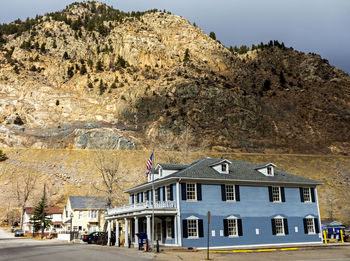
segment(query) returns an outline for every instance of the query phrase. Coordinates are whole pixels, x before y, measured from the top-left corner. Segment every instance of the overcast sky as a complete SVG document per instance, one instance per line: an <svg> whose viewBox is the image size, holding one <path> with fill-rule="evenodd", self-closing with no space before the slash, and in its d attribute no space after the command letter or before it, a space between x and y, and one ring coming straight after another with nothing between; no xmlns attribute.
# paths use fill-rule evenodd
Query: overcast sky
<svg viewBox="0 0 350 261"><path fill-rule="evenodd" d="M115 8L125 11L141 11L155 8L170 11L174 14L180 15L195 23L207 33L214 31L218 39L227 46L239 46L243 44L248 45L275 40L283 41L286 46L290 46L299 51L319 53L332 64L350 74L350 0L214 0L111 0L101 0ZM0 23L7 23L19 18L33 17L38 14L61 10L67 5L76 1L64 0L0 0Z"/></svg>

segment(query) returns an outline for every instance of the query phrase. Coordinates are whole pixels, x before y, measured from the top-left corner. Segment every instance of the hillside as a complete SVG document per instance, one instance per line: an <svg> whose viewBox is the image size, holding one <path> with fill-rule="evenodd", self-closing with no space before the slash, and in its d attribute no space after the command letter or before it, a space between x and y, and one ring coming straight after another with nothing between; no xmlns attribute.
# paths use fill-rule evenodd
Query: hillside
<svg viewBox="0 0 350 261"><path fill-rule="evenodd" d="M298 52L275 41L244 54L231 51L179 16L157 11L124 13L97 2L74 3L62 11L24 21L16 21L8 25L1 25L0 33L0 147L59 148L91 148L138 149L150 148L155 144L160 144L167 149L178 149L177 138L182 135L191 135L189 147L210 149L217 151L336 154L350 154L350 76L337 68L333 67L318 55Z"/></svg>
<svg viewBox="0 0 350 261"><path fill-rule="evenodd" d="M99 173L96 167L96 155L100 151L90 150L15 149L11 148L4 150L9 159L0 163L0 212L3 216L7 213L6 209L17 205L15 189L15 184L11 181L11 177L22 177L23 173L37 173L40 178L27 206L34 205L42 195L43 182L46 182L49 204L57 204L61 206L65 204L68 195L96 195L100 192L95 190L93 184L97 184L99 180ZM323 182L318 191L321 215L323 219L332 216L336 219L350 225L350 206L349 202L350 192L350 156L322 155L298 155L276 154L220 153L207 152L197 153L191 153L184 159L184 153L155 150L155 162L191 163L196 160L207 156L211 157L224 158L248 161L259 164L271 161L276 164L278 169L282 169L292 174L318 180ZM102 151L107 159L118 159L120 174L123 179L113 204L122 204L128 202L126 195L121 191L127 188L145 182L145 165L151 151ZM4 217L0 215L0 220Z"/></svg>

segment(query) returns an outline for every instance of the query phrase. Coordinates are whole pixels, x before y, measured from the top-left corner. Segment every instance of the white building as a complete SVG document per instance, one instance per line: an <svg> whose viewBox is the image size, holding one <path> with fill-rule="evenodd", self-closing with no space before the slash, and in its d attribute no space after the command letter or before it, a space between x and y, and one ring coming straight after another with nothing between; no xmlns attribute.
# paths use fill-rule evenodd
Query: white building
<svg viewBox="0 0 350 261"><path fill-rule="evenodd" d="M52 226L49 227L51 228L46 229L45 232L52 233L57 233L63 230L62 225L62 215L63 211L62 208L56 207L49 207L45 209L46 212L48 217L50 218L52 222ZM32 233L33 231L33 227L30 221L30 220L34 213L34 207L26 207L24 212L23 219L23 229L25 233Z"/></svg>

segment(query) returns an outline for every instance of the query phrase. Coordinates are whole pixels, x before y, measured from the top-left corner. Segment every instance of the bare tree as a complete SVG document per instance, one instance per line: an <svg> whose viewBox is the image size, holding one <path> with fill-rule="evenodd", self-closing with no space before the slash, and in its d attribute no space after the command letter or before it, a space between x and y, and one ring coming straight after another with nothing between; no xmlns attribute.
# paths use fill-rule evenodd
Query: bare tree
<svg viewBox="0 0 350 261"><path fill-rule="evenodd" d="M119 191L120 193L123 189L123 183L125 183L126 179L125 171L121 171L119 168L119 162L116 154L109 151L96 151L94 162L98 173L99 178L97 182L92 184L94 188L98 191L102 193L106 196L107 206L109 209L113 203L121 203L121 198L117 196Z"/></svg>
<svg viewBox="0 0 350 261"><path fill-rule="evenodd" d="M35 188L38 178L38 174L35 172L13 173L13 171L10 179L14 187L15 194L18 206L22 207L21 208L21 229L23 226L23 217L26 206L27 203L32 193Z"/></svg>

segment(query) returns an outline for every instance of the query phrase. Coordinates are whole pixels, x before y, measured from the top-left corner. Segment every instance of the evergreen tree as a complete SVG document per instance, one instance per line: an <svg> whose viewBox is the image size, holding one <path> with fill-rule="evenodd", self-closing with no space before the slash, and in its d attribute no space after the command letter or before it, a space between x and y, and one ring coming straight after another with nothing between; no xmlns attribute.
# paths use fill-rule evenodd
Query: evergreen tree
<svg viewBox="0 0 350 261"><path fill-rule="evenodd" d="M189 49L187 48L185 52L184 59L183 61L185 62L183 63L187 63L189 61L190 57L189 53Z"/></svg>
<svg viewBox="0 0 350 261"><path fill-rule="evenodd" d="M0 161L6 161L4 160L8 159L5 153L1 150L0 151Z"/></svg>
<svg viewBox="0 0 350 261"><path fill-rule="evenodd" d="M214 32L210 32L209 37L210 37L214 40L216 40L216 36Z"/></svg>
<svg viewBox="0 0 350 261"><path fill-rule="evenodd" d="M47 205L45 204L44 206L44 196L39 202L37 206L35 207L33 215L31 219L30 218L30 223L33 225L35 233L41 230L42 226L42 219L44 215L44 227L45 229L49 228L52 224L51 218L47 216L46 211Z"/></svg>
<svg viewBox="0 0 350 261"><path fill-rule="evenodd" d="M69 56L67 52L64 52L63 59L68 60L69 58Z"/></svg>
<svg viewBox="0 0 350 261"><path fill-rule="evenodd" d="M81 75L83 75L87 73L87 70L85 64L82 64L80 72Z"/></svg>

